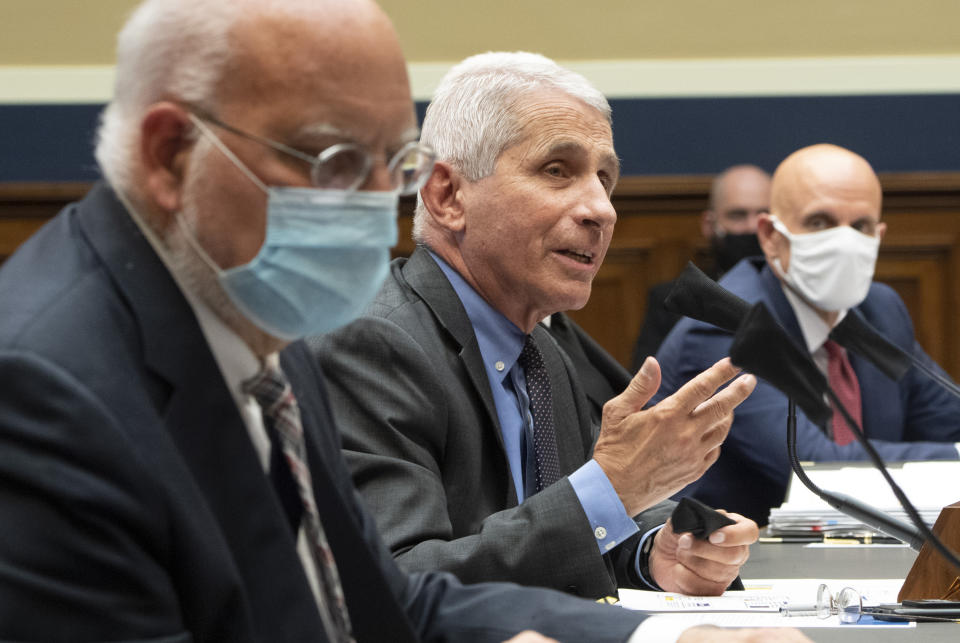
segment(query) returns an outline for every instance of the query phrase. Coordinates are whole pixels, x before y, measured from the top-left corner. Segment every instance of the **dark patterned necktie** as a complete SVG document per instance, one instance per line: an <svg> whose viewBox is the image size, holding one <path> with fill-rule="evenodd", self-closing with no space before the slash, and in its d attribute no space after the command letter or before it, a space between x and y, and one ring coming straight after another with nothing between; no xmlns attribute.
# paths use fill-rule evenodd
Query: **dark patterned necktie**
<svg viewBox="0 0 960 643"><path fill-rule="evenodd" d="M289 501L284 501L284 496L289 494L288 485L292 482L301 503L300 512L320 586L318 605L328 639L334 643L352 642L351 627L336 563L319 519L306 460L303 433L298 406L288 381L280 370L268 366L243 384L244 391L256 399L261 408L264 423L271 438L273 452L280 454L289 476L271 471L271 478L292 523L296 520L290 513ZM278 463L278 458L271 457L271 463ZM280 482L286 478L288 482Z"/></svg>
<svg viewBox="0 0 960 643"><path fill-rule="evenodd" d="M828 355L828 380L838 399L858 424L862 424L862 408L860 388L854 371L844 350L835 341L827 340L824 345ZM854 431L848 425L838 408L834 408L832 424L834 441L840 445L847 445L855 439Z"/></svg>
<svg viewBox="0 0 960 643"><path fill-rule="evenodd" d="M560 476L557 444L553 416L553 404L549 378L541 353L532 337L528 334L518 361L524 372L534 427L533 433L534 451L536 462L536 488L538 492L559 480Z"/></svg>

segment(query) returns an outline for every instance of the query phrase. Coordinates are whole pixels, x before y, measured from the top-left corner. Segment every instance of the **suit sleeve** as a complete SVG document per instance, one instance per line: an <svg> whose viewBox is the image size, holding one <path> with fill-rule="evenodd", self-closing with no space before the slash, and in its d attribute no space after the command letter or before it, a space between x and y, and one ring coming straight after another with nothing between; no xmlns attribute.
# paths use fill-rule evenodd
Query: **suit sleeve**
<svg viewBox="0 0 960 643"><path fill-rule="evenodd" d="M484 583L464 585L450 573L434 571L406 573L400 570L378 533L375 522L352 488L351 480L338 449L341 440L330 430L318 434L319 446L328 457L324 459L326 473L332 485L339 487L348 504L347 511L357 522L360 534L383 579L396 599L419 641L467 641L481 643L499 643L524 630L531 629L561 640L609 642L625 641L643 620L645 615L615 607L592 603L551 590L518 586L510 583ZM376 640L397 638L396 632L384 631L375 623L373 632L367 632ZM357 619L364 611L392 609L389 605L367 601L357 611ZM355 558L346 565L342 574L360 573L365 561ZM324 415L327 404L324 382L327 378L317 374L324 408L317 412ZM370 598L374 588L368 588L359 593ZM311 370L308 364L302 371ZM332 421L323 424L332 427ZM356 606L351 604L352 615Z"/></svg>
<svg viewBox="0 0 960 643"><path fill-rule="evenodd" d="M77 380L49 362L19 352L0 352L0 371L5 374L0 400L0 597L0 640L98 640L191 641L182 620L182 608L162 559L169 547L162 493L144 474L113 414Z"/></svg>
<svg viewBox="0 0 960 643"><path fill-rule="evenodd" d="M460 361L456 353L436 347L424 348L394 322L367 316L312 345L327 378L335 417L344 435L344 451L355 483L373 513L386 544L402 568L411 571L443 569L454 573L464 582L502 580L562 589L593 598L614 593L614 580L571 485L565 478L517 506L492 512L474 525L454 527L450 507L458 501L444 476L458 463L447 461L447 433L483 420L460 417L472 410L458 407L451 398L453 365L441 363L446 359ZM476 480L469 484L484 485L492 481Z"/></svg>

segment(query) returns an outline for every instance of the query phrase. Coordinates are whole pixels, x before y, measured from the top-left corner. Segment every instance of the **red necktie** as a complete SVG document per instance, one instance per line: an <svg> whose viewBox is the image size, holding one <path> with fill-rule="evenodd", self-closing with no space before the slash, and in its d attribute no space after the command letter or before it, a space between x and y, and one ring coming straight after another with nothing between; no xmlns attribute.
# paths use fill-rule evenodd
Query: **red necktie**
<svg viewBox="0 0 960 643"><path fill-rule="evenodd" d="M845 351L832 340L827 340L824 345L828 355L828 380L839 401L848 411L857 424L862 425L861 393L857 379ZM855 439L854 430L849 427L838 408L834 408L832 424L834 441L840 445L847 445Z"/></svg>

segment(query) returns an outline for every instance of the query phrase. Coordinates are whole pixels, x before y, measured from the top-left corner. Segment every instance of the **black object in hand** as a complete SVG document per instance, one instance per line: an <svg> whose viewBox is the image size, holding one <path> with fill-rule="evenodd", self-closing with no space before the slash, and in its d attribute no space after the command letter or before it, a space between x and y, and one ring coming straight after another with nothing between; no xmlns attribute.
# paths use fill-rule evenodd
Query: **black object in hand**
<svg viewBox="0 0 960 643"><path fill-rule="evenodd" d="M735 521L727 516L692 498L684 497L679 502L671 516L672 527L675 533L690 532L695 538L703 540L707 539L711 533L725 526L735 524Z"/></svg>

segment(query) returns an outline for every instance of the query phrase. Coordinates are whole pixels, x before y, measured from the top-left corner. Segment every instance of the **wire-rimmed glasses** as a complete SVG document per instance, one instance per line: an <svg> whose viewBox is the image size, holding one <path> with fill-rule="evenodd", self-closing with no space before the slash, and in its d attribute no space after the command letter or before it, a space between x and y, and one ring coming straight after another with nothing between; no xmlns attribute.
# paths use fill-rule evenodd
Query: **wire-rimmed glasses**
<svg viewBox="0 0 960 643"><path fill-rule="evenodd" d="M323 189L356 190L366 182L373 166L373 158L369 150L357 143L339 143L326 148L317 154L312 155L277 141L241 130L202 110L191 108L192 112L199 118L234 134L272 148L311 164L310 178L312 186ZM431 174L436 156L431 147L416 141L409 141L386 162L392 189L403 195L416 194Z"/></svg>
<svg viewBox="0 0 960 643"><path fill-rule="evenodd" d="M820 584L817 591L816 614L821 620L837 614L841 623L855 623L859 621L863 613L862 596L857 590L851 587L843 587L835 598L826 584Z"/></svg>

